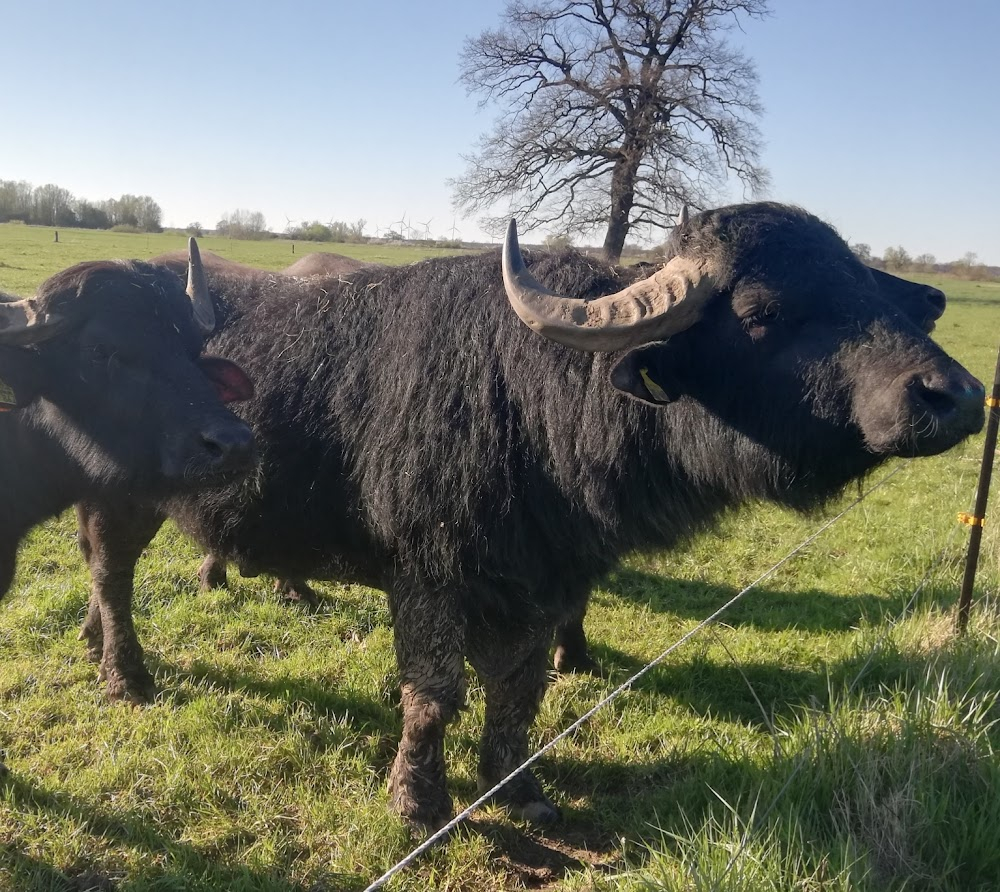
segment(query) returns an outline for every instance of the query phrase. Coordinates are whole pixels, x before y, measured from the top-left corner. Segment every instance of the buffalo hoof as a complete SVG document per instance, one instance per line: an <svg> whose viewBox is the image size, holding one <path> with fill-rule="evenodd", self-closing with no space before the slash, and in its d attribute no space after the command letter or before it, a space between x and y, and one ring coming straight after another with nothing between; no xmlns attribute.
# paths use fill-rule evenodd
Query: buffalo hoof
<svg viewBox="0 0 1000 892"><path fill-rule="evenodd" d="M153 702L157 694L157 688L153 677L143 665L127 671L107 665L107 661L103 661L98 678L106 683L106 695L110 700L127 702L133 705L145 705Z"/></svg>
<svg viewBox="0 0 1000 892"><path fill-rule="evenodd" d="M390 801L393 809L407 824L415 838L427 836L439 830L450 821L453 815L452 798L442 789L431 789L425 784L403 784L395 772L390 776L389 785Z"/></svg>
<svg viewBox="0 0 1000 892"><path fill-rule="evenodd" d="M214 555L208 554L198 569L199 586L202 591L225 587L227 581L227 566L225 561L218 558Z"/></svg>
<svg viewBox="0 0 1000 892"><path fill-rule="evenodd" d="M319 605L319 598L316 592L304 580L290 579L277 579L274 585L275 592L286 602L292 604L299 604L312 610L316 609Z"/></svg>
<svg viewBox="0 0 1000 892"><path fill-rule="evenodd" d="M531 771L525 770L520 773L496 794L495 801L504 805L513 816L537 825L545 826L559 821L561 817L560 811L542 791L541 785ZM492 788L500 779L492 780L480 773L478 780L478 789L481 794Z"/></svg>
<svg viewBox="0 0 1000 892"><path fill-rule="evenodd" d="M556 671L562 674L579 673L596 674L599 668L597 663L589 654L586 649L580 650L560 645L555 650L553 664Z"/></svg>
<svg viewBox="0 0 1000 892"><path fill-rule="evenodd" d="M553 824L559 821L561 817L559 809L546 798L544 801L537 801L518 806L511 805L510 810L514 815L528 822L538 826L544 826Z"/></svg>
<svg viewBox="0 0 1000 892"><path fill-rule="evenodd" d="M78 636L78 640L85 642L87 658L93 663L100 663L103 656L103 630L100 621L100 614L97 614L97 621L93 622L93 617L89 616L83 625Z"/></svg>

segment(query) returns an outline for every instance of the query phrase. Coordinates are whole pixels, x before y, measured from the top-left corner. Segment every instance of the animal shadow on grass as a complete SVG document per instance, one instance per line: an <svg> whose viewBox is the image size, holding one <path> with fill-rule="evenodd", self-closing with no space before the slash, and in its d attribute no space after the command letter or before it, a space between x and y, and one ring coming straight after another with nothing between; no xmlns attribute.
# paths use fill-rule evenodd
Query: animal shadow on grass
<svg viewBox="0 0 1000 892"><path fill-rule="evenodd" d="M26 892L30 890L45 890L49 892L119 892L113 877L85 868L61 871L18 850L14 846L0 843L0 888Z"/></svg>
<svg viewBox="0 0 1000 892"><path fill-rule="evenodd" d="M526 889L547 888L575 871L589 870L599 873L613 874L618 872L617 858L620 841L608 827L558 824L544 829L534 828L529 832L505 819L496 820L488 816L478 815L472 817L458 832L467 835L476 835L488 840L496 853L492 861L512 875Z"/></svg>
<svg viewBox="0 0 1000 892"><path fill-rule="evenodd" d="M343 694L331 686L324 685L311 679L285 675L275 678L264 679L242 672L231 671L198 661L183 669L159 660L151 659L150 664L162 687L170 691L169 697L175 702L181 702L183 695L179 693L180 682L186 681L208 685L231 693L261 696L287 706L286 711L274 719L272 730L283 731L287 729L290 712L298 706L304 706L312 713L346 722L358 733L400 734L402 726L398 710L393 705L363 694ZM387 755L386 769L394 752Z"/></svg>
<svg viewBox="0 0 1000 892"><path fill-rule="evenodd" d="M263 873L243 867L231 866L165 834L146 816L117 809L112 813L79 802L65 793L45 791L28 780L8 776L0 785L9 804L20 813L53 816L74 822L87 834L105 841L110 847L123 846L148 853L147 864L157 866L131 878L123 876L120 870L103 872L99 864L89 863L65 872L18 851L14 844L0 844L0 879L6 871L17 881L16 892L29 892L36 889L48 892L140 892L144 890L187 888L196 883L201 887L223 889L252 887L263 892L306 892L307 887L282 878L279 871ZM365 880L354 876L334 875L325 878L322 888L337 892L351 892L365 887Z"/></svg>
<svg viewBox="0 0 1000 892"><path fill-rule="evenodd" d="M709 659L704 650L718 641L711 627L678 651L677 658L654 668L634 685L634 689L664 696L705 718L712 717L766 729L775 719L793 715L802 707L824 707L830 695L844 680L836 663L806 668L788 666L782 659L738 658L738 666L727 658ZM719 621L734 630L780 633L795 630L808 634L847 632L866 620L875 623L898 614L911 594L907 591L881 597L870 593L847 597L816 590L791 592L757 588L723 614ZM689 621L701 621L732 598L738 591L727 586L666 578L625 568L610 575L601 585L598 599L610 594ZM591 652L606 678L618 682L642 669L645 662L591 637ZM663 641L664 650L673 641ZM740 647L730 639L728 646Z"/></svg>
<svg viewBox="0 0 1000 892"><path fill-rule="evenodd" d="M791 592L755 587L722 615L721 620L725 625L768 631L796 629L806 632L847 631L865 619L876 621L901 609L910 593L901 591L897 595L883 596L860 594L849 597L813 589ZM599 586L600 591L646 606L657 612L670 613L687 620L702 620L735 596L738 590L727 586L661 576L631 569L620 569L607 576Z"/></svg>

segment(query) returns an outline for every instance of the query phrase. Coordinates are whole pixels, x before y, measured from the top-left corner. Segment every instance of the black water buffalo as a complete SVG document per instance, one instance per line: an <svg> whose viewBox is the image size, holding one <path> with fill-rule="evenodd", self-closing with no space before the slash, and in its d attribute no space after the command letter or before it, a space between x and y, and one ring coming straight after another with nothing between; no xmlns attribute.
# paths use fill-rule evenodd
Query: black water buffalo
<svg viewBox="0 0 1000 892"><path fill-rule="evenodd" d="M277 272L241 263L224 258L206 250L203 254L204 268L209 275L215 274L245 276L259 276L280 275L301 277L317 275L347 275L367 266L373 265L346 256L330 252L315 252L307 254L287 267ZM152 258L149 263L167 267L179 274L186 274L187 256L184 251L170 251Z"/></svg>
<svg viewBox="0 0 1000 892"><path fill-rule="evenodd" d="M329 275L335 276L352 274L358 270L371 265L353 258L331 252L319 251L307 254L281 271L284 275L297 276Z"/></svg>
<svg viewBox="0 0 1000 892"><path fill-rule="evenodd" d="M918 325L929 332L944 309L946 300L944 293L934 287L912 282L873 268L869 271L882 298L892 303L912 308ZM557 626L554 638L555 648L553 658L554 667L559 671L589 671L596 667L591 657L583 625L586 606L583 602L578 613ZM297 266L300 275L329 274L342 274L355 271L365 265L357 261L355 269L343 268L336 262L342 258L337 254L315 253L281 272L292 275ZM298 577L276 579L274 588L286 601L302 603L314 607L318 605L318 596L305 579ZM208 554L197 572L201 586L205 590L226 585L228 563L216 554ZM210 273L230 275L239 274L241 266L216 258L221 263L207 267ZM621 273L626 276L640 270L648 275L655 268L649 263ZM333 262L326 266L326 261L313 267L304 263L311 258L332 258ZM179 258L172 255L162 255L172 260L176 270Z"/></svg>
<svg viewBox="0 0 1000 892"><path fill-rule="evenodd" d="M527 755L528 732L545 688L547 655L555 626L581 612L593 582L632 550L670 548L738 505L763 499L802 510L818 506L889 457L937 454L981 428L984 387L926 336L944 304L925 289L889 296L829 226L797 208L762 202L706 212L681 225L670 239L670 262L649 277L570 252L534 256L527 273L512 237L502 258L494 253L358 271L350 279L232 280L214 297L221 328L211 347L245 365L256 378L257 395L241 409L260 441L261 465L248 484L106 514L98 504L81 508L82 530L90 545L94 592L83 634L99 649L103 624L105 663L139 690L148 677L133 647L123 647L117 585L165 512L208 549L235 562L243 572L359 580L388 591L402 692L403 735L388 782L393 806L409 821L437 827L451 815L443 752L445 727L464 703L464 657L472 664L487 691L478 780L486 787L501 779ZM558 815L533 775L523 771L504 791L504 799L524 817L547 822Z"/></svg>
<svg viewBox="0 0 1000 892"><path fill-rule="evenodd" d="M264 277L277 274L273 271L233 261L207 250L200 253L204 270L208 276L215 274ZM188 259L187 251L175 250L158 255L148 262L154 265L165 267L182 277L187 275Z"/></svg>
<svg viewBox="0 0 1000 892"><path fill-rule="evenodd" d="M254 456L252 433L221 403L249 397L253 388L241 369L228 360L200 355L205 338L214 326L214 313L194 247L191 298L171 273L140 262L95 262L79 264L48 279L33 299L0 301L0 484L4 505L0 518L0 596L7 591L13 575L18 542L31 527L80 500L99 497L106 504L143 495L163 496L225 481L250 469Z"/></svg>

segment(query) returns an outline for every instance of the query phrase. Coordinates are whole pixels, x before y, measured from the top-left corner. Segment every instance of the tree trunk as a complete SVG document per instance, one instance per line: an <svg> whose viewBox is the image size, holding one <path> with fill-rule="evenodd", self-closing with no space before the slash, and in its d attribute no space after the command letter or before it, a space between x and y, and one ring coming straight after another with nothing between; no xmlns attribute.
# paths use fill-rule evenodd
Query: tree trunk
<svg viewBox="0 0 1000 892"><path fill-rule="evenodd" d="M634 153L631 158L627 155L617 162L612 174L610 201L610 210L608 227L603 248L606 261L618 264L630 227L629 220L635 197L635 180L638 168L638 160Z"/></svg>

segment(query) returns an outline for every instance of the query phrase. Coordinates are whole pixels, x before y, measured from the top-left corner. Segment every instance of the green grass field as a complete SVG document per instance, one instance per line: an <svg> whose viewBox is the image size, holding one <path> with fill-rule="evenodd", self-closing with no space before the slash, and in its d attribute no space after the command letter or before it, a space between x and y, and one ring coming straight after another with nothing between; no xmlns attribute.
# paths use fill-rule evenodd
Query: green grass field
<svg viewBox="0 0 1000 892"><path fill-rule="evenodd" d="M0 289L19 294L27 294L52 273L81 261L106 258L147 259L169 251L186 248L187 236L167 233L155 234L136 234L76 229L59 229L59 243L55 242L53 228L0 223ZM200 247L233 261L275 270L283 269L311 251L329 251L369 262L391 264L404 264L429 257L460 253L462 250L401 245L313 243L276 239L248 241L208 236L198 239Z"/></svg>
<svg viewBox="0 0 1000 892"><path fill-rule="evenodd" d="M708 629L679 650L542 762L538 773L563 810L563 823L542 833L487 807L444 845L389 884L394 890L802 890L955 890L996 890L1000 883L1000 491L995 484L970 635L956 641L952 623L968 534L955 515L971 507L983 436L943 456L907 463L893 478ZM23 544L15 586L0 609L0 747L11 775L0 789L0 890L167 892L360 890L408 852L412 840L387 808L386 775L400 731L390 624L383 594L363 587L319 584L323 608L311 614L278 603L266 579L233 580L229 591L197 592L198 549L167 526L137 569L137 625L163 696L146 709L107 703L77 635L89 585L68 516L42 526ZM632 557L596 590L586 625L603 673L554 678L533 733L535 744L550 740L602 696L793 548L823 522L762 507L742 512L679 552ZM27 294L45 276L81 258L152 255L179 246L181 239L63 231L56 246L49 231L0 225L0 288ZM982 380L992 380L1000 321L1000 285L939 280L951 303L934 336ZM448 735L451 792L460 808L475 797L475 756L483 709L482 691L472 683L469 709ZM233 259L279 268L291 261L289 244L205 241L203 246ZM408 262L414 255L381 247L383 262ZM929 569L931 573L906 617L895 623ZM368 259L361 246L330 246Z"/></svg>

